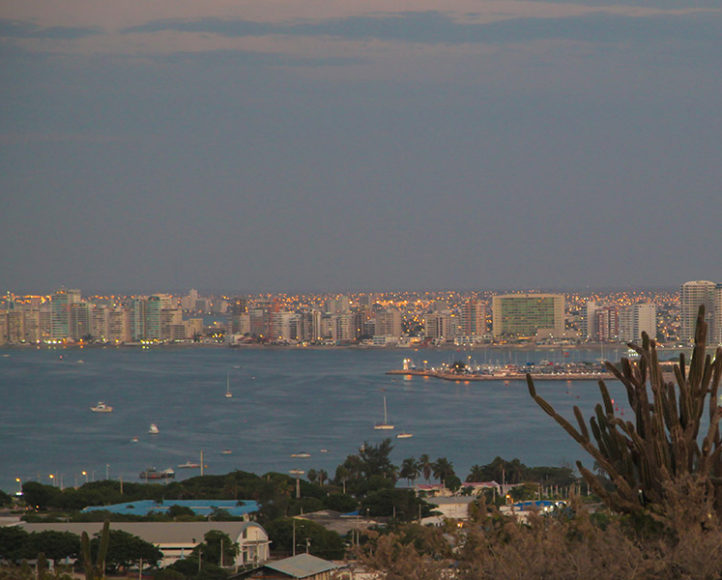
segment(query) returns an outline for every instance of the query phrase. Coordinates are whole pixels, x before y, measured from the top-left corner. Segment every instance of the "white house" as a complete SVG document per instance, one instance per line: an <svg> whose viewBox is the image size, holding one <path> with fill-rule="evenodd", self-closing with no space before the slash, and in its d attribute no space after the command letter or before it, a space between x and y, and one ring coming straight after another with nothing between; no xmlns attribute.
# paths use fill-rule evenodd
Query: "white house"
<svg viewBox="0 0 722 580"><path fill-rule="evenodd" d="M204 521L202 522L110 522L110 529L123 531L136 536L156 546L163 554L163 558L159 565L164 567L188 556L196 546L203 542L205 534L213 529L227 534L232 541L238 543L239 552L233 565L260 564L268 560L270 541L264 528L256 522L244 521L234 522ZM95 522L85 523L22 523L21 527L29 532L53 531L70 532L80 536L84 530L90 537L102 531L103 524Z"/></svg>

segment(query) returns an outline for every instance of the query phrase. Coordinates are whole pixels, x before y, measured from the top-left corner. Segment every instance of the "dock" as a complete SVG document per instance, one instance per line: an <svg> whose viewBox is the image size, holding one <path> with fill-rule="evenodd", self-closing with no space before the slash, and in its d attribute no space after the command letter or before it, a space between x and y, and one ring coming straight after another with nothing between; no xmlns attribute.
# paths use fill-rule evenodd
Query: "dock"
<svg viewBox="0 0 722 580"><path fill-rule="evenodd" d="M527 373L517 372L502 372L477 374L473 373L457 373L446 371L411 369L407 370L401 369L395 369L386 372L387 375L402 375L426 377L455 382L500 381L526 381ZM554 380L559 381L593 381L614 379L613 374L606 372L550 372L548 373L529 373L534 381Z"/></svg>

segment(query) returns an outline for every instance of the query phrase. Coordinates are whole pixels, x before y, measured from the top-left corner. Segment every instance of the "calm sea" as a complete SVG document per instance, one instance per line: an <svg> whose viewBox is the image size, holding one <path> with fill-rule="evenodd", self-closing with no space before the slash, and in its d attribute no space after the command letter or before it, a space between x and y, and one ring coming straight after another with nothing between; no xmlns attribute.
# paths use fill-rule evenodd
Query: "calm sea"
<svg viewBox="0 0 722 580"><path fill-rule="evenodd" d="M17 491L17 478L70 486L107 477L139 482L138 473L147 467L174 468L179 479L198 474L198 470L177 470L177 466L204 453L207 473L220 474L238 469L254 472L324 469L332 475L336 466L364 442L377 443L390 434L372 429L383 417L383 397L387 399L390 422L400 431L412 432L414 438L395 440L392 458L399 465L404 458L427 453L431 458L448 457L463 480L472 465L489 463L496 455L534 465L563 465L582 459L591 467L592 461L529 397L525 383L496 381L464 384L415 377L411 380L385 375L385 371L400 367L404 356L433 365L460 359L480 363L599 360L600 352L588 350L556 351L477 350L460 352L447 350L265 349L231 349L223 347L165 347L146 350L123 348L49 349L0 349L0 490ZM539 382L538 391L558 410L572 419L572 405L579 405L587 417L599 399L596 382ZM621 411L627 403L620 384L609 384ZM101 400L113 406L113 413L92 413L89 408ZM617 361L622 351L605 351L606 357ZM157 424L160 434L147 434L151 423ZM310 453L309 459L291 458L297 452ZM233 398L225 398L227 375Z"/></svg>

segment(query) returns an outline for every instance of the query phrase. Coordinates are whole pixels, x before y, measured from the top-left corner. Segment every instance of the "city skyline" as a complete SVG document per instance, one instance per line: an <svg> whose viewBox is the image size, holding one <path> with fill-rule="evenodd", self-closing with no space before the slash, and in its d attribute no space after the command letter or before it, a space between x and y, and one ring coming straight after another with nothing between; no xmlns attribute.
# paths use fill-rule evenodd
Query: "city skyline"
<svg viewBox="0 0 722 580"><path fill-rule="evenodd" d="M630 0L498 0L488 3L454 0L441 7L424 0L394 6L379 2L195 2L160 0L151 4L40 1L4 4L0 16L0 192L0 284L20 292L65 287L129 291L199 288L243 292L433 288L674 288L679 280L720 279L718 197L722 179L721 118L722 10L716 0L653 0L642 6Z"/></svg>

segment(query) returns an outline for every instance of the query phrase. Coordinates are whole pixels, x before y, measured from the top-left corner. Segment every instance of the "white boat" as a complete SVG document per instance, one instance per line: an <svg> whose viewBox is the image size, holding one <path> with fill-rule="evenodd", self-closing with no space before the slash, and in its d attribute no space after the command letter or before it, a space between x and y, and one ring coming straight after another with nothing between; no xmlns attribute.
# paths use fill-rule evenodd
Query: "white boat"
<svg viewBox="0 0 722 580"><path fill-rule="evenodd" d="M113 411L113 407L109 405L108 405L102 401L99 401L96 406L90 407L91 411L99 413L109 413Z"/></svg>
<svg viewBox="0 0 722 580"><path fill-rule="evenodd" d="M384 395L384 419L382 423L377 423L374 427L374 429L379 430L394 430L394 425L388 423L387 406L386 398Z"/></svg>
<svg viewBox="0 0 722 580"><path fill-rule="evenodd" d="M195 463L190 461L186 461L185 463L177 465L177 468L181 469L196 468L200 468L202 464L198 463Z"/></svg>
<svg viewBox="0 0 722 580"><path fill-rule="evenodd" d="M230 390L229 373L227 373L227 381L225 397L228 398L232 398L233 395L232 394Z"/></svg>
<svg viewBox="0 0 722 580"><path fill-rule="evenodd" d="M233 453L232 452L230 449L223 449L221 452L221 454L225 455L229 455Z"/></svg>
<svg viewBox="0 0 722 580"><path fill-rule="evenodd" d="M148 433L151 434L156 435L154 434L159 434L159 430L158 426L154 423L151 423L149 428Z"/></svg>
<svg viewBox="0 0 722 580"><path fill-rule="evenodd" d="M296 453L292 453L290 456L294 458L309 458L311 457L310 453L306 452L298 452Z"/></svg>
<svg viewBox="0 0 722 580"><path fill-rule="evenodd" d="M413 436L413 434L409 432L401 432L403 433L398 433L396 436L397 439L403 439L412 438Z"/></svg>

